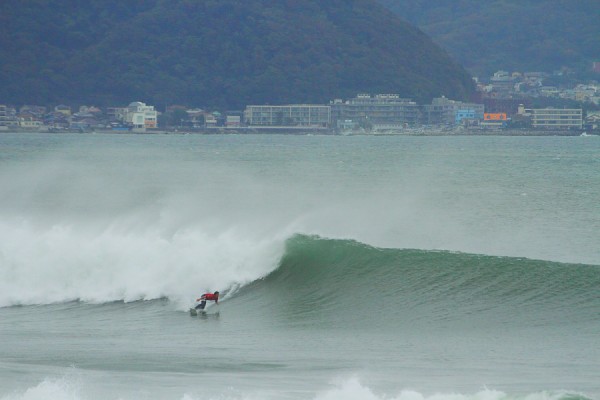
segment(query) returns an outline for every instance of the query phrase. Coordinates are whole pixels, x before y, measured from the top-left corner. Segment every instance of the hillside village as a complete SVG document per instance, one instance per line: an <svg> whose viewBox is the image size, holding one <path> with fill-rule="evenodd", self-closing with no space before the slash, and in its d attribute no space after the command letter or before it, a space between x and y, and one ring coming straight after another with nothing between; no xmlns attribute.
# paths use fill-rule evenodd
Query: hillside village
<svg viewBox="0 0 600 400"><path fill-rule="evenodd" d="M502 133L507 130L523 129L574 134L583 130L600 130L600 85L596 81L578 83L571 87L561 87L544 85L553 75L539 72L511 73L499 70L486 80L474 79L477 85L479 102L464 102L450 99L443 96L433 99L430 104L419 104L398 94L359 94L349 99L333 99L327 104L250 105L240 111L208 110L177 105L167 106L161 112L154 106L136 100L124 107L100 107L83 105L75 109L67 105L58 105L50 109L44 106L24 105L18 108L0 104L0 130L10 131L75 132L134 132L143 133L177 131L213 133L218 132L302 132L307 131L331 134L383 133L396 134L422 132L426 129L432 132ZM564 101L568 100L589 106L587 111L580 107L532 107L539 99ZM594 63L594 67L600 71L600 63Z"/></svg>

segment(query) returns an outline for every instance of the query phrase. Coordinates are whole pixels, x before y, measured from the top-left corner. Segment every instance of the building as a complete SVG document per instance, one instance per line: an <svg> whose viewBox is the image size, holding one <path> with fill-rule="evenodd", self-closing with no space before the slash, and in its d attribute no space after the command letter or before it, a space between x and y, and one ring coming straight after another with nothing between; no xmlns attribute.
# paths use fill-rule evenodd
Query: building
<svg viewBox="0 0 600 400"><path fill-rule="evenodd" d="M481 122L480 126L487 128L500 128L506 126L508 119L506 113L484 113L484 117L482 122Z"/></svg>
<svg viewBox="0 0 600 400"><path fill-rule="evenodd" d="M19 114L21 115L25 114L33 116L42 119L43 117L47 112L47 108L43 106L33 105L23 105L19 110Z"/></svg>
<svg viewBox="0 0 600 400"><path fill-rule="evenodd" d="M587 114L585 121L585 127L586 129L595 130L600 130L600 111L588 111Z"/></svg>
<svg viewBox="0 0 600 400"><path fill-rule="evenodd" d="M25 130L39 130L42 126L42 121L31 116L21 116L23 117L19 117L19 127Z"/></svg>
<svg viewBox="0 0 600 400"><path fill-rule="evenodd" d="M157 127L157 112L154 108L154 106L149 106L141 102L131 102L124 112L123 122L132 127L133 129L138 130L152 129Z"/></svg>
<svg viewBox="0 0 600 400"><path fill-rule="evenodd" d="M466 103L459 101L447 99L446 97L442 96L443 97L433 99L431 104L423 106L423 123L427 125L451 125L461 123L464 118L468 115L470 119L479 120L483 120L484 108L484 104Z"/></svg>
<svg viewBox="0 0 600 400"><path fill-rule="evenodd" d="M261 127L311 128L328 128L331 123L331 107L323 105L298 104L300 105L283 105L279 106L253 105L247 106L244 112L244 121L248 126Z"/></svg>
<svg viewBox="0 0 600 400"><path fill-rule="evenodd" d="M66 117L70 117L72 113L71 109L72 108L66 105L59 105L54 108L54 110L55 112L63 114Z"/></svg>
<svg viewBox="0 0 600 400"><path fill-rule="evenodd" d="M7 130L7 109L6 105L4 105L0 104L0 130Z"/></svg>
<svg viewBox="0 0 600 400"><path fill-rule="evenodd" d="M554 108L534 109L529 109L519 108L519 114L520 114L532 117L531 118L533 128L546 129L582 129L583 123L583 114L582 109L558 109Z"/></svg>
<svg viewBox="0 0 600 400"><path fill-rule="evenodd" d="M107 107L106 110L106 114L109 120L114 122L115 121L123 121L127 112L127 108L125 107Z"/></svg>
<svg viewBox="0 0 600 400"><path fill-rule="evenodd" d="M227 115L226 118L225 123L225 127L230 128L239 128L241 125L241 117L238 115Z"/></svg>
<svg viewBox="0 0 600 400"><path fill-rule="evenodd" d="M216 115L212 113L207 113L205 116L205 127L208 128L213 128L218 126L218 120Z"/></svg>
<svg viewBox="0 0 600 400"><path fill-rule="evenodd" d="M491 98L487 97L483 99L484 106L487 113L506 113L508 118L518 113L518 109L520 104L524 104L525 106L529 106L531 102L529 99L523 98L507 98L503 99L499 98Z"/></svg>
<svg viewBox="0 0 600 400"><path fill-rule="evenodd" d="M456 111L455 118L455 124L459 124L464 123L471 121L474 121L476 118L476 113L475 109L460 109Z"/></svg>
<svg viewBox="0 0 600 400"><path fill-rule="evenodd" d="M517 77L513 73L512 75L505 71L498 71L490 78L490 82L492 86L492 91L499 95L501 97L508 96L514 89L515 82Z"/></svg>
<svg viewBox="0 0 600 400"><path fill-rule="evenodd" d="M6 131L12 128L16 128L19 124L19 122L16 116L16 111L14 108L4 105L0 105L0 130Z"/></svg>
<svg viewBox="0 0 600 400"><path fill-rule="evenodd" d="M379 94L372 96L368 94L358 94L355 98L345 101L339 99L335 100L330 103L332 111L332 120L334 124L342 123L346 124L350 121L370 127L385 126L414 126L418 124L420 117L419 107L415 102L410 99L402 98L397 94Z"/></svg>

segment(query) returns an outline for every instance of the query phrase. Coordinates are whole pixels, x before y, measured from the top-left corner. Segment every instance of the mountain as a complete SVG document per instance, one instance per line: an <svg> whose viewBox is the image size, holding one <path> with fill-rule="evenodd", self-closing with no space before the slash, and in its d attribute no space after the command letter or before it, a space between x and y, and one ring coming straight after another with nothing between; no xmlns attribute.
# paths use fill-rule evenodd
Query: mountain
<svg viewBox="0 0 600 400"><path fill-rule="evenodd" d="M272 104L314 102L324 103L334 98L352 97L358 93L396 93L422 102L441 95L464 100L472 94L473 85L469 74L426 35L401 19L374 0L180 0L28 0L0 3L0 102L47 104L81 104L114 105L139 100L161 107L172 103L238 109L248 104Z"/></svg>
<svg viewBox="0 0 600 400"><path fill-rule="evenodd" d="M487 76L498 70L519 71L541 71L550 72L565 66L583 71L590 69L592 61L600 61L600 2L596 0L458 0L423 1L419 0L378 0L384 5L403 18L419 27L450 53L464 66L476 75Z"/></svg>

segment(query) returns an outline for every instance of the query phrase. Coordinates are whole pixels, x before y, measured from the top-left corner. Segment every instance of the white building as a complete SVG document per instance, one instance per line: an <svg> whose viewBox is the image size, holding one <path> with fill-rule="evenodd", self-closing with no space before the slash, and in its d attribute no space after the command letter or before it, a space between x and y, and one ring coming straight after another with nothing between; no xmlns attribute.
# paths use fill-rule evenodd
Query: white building
<svg viewBox="0 0 600 400"><path fill-rule="evenodd" d="M19 126L24 129L27 130L38 130L42 127L42 122L32 117L20 117L19 120Z"/></svg>
<svg viewBox="0 0 600 400"><path fill-rule="evenodd" d="M142 130L156 128L157 126L157 112L154 108L154 106L149 106L141 102L131 102L125 111L123 117L123 122L132 126L136 130Z"/></svg>

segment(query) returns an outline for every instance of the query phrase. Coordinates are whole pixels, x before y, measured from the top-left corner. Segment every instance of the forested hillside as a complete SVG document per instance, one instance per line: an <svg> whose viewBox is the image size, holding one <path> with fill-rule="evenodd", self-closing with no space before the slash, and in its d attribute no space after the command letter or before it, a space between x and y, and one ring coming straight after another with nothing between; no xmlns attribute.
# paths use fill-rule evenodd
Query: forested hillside
<svg viewBox="0 0 600 400"><path fill-rule="evenodd" d="M465 100L474 90L469 74L419 30L406 23L374 0L285 1L277 0L79 0L23 0L16 2L0 2L0 103L22 103L45 104L54 103L111 105L140 100L162 107L169 104L183 104L236 109L248 104L318 102L326 102L333 98L354 96L357 92L378 93L396 93L422 101L441 95Z"/></svg>
<svg viewBox="0 0 600 400"><path fill-rule="evenodd" d="M456 58L462 65L475 74L487 75L499 69L514 71L552 71L565 66L581 70L589 69L592 61L600 61L600 1L596 0L449 0L423 1L417 0L378 0L383 4L403 18L419 27Z"/></svg>

